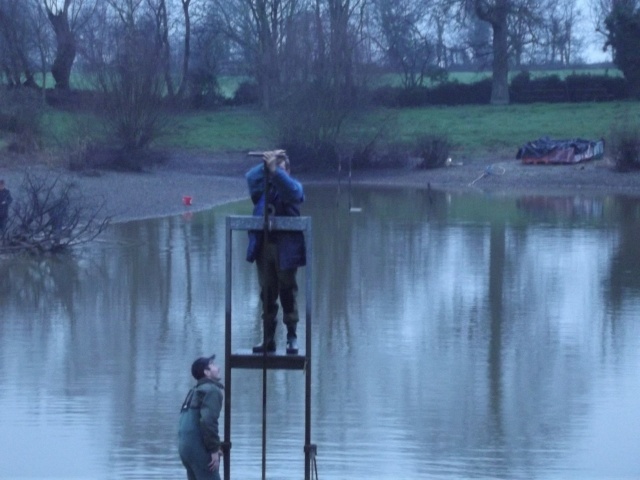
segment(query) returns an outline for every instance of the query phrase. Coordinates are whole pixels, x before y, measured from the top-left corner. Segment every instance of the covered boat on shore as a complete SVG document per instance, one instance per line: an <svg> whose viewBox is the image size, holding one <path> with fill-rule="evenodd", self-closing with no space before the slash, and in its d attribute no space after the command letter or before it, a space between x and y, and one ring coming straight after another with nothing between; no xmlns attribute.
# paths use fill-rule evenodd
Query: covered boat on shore
<svg viewBox="0 0 640 480"><path fill-rule="evenodd" d="M594 159L602 158L604 151L604 139L593 141L581 139L561 140L554 140L547 137L544 137L528 143L521 147L516 154L516 158L521 160L525 164L573 164Z"/></svg>

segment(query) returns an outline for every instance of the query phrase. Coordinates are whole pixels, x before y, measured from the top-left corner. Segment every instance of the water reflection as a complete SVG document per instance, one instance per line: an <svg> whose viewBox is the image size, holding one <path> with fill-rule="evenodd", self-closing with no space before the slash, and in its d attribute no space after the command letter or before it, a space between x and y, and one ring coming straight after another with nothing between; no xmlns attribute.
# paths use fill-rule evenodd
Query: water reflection
<svg viewBox="0 0 640 480"><path fill-rule="evenodd" d="M633 198L537 197L532 199L458 195L422 190L354 189L350 201L361 210L351 214L347 197L332 188L309 188L305 214L313 216L315 253L313 407L312 440L319 445L319 475L328 478L472 478L633 478L640 475L637 430L640 425L640 389L639 260L640 204ZM0 264L0 423L0 477L179 478L184 475L175 451L177 411L190 382L187 369L193 357L205 352L223 353L225 214L248 213L249 206L243 202L204 214L114 226L107 238L73 257L6 261ZM300 372L269 372L268 471L271 478L302 478L304 382ZM238 371L233 380L233 478L260 478L261 372ZM233 282L234 348L247 347L261 336L255 269L244 262L245 234L234 235ZM371 462L382 451L384 462Z"/></svg>
<svg viewBox="0 0 640 480"><path fill-rule="evenodd" d="M538 220L545 220L568 221L574 220L583 221L598 220L604 217L605 199L591 198L587 198L578 195L574 196L560 196L552 197L535 195L537 196L526 196L517 200L516 204L518 208L526 212L532 217Z"/></svg>

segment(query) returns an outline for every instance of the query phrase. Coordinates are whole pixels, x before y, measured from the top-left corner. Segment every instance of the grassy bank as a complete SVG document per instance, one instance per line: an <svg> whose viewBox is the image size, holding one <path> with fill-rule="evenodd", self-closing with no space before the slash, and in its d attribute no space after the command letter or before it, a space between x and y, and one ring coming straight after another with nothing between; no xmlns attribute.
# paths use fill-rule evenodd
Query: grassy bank
<svg viewBox="0 0 640 480"><path fill-rule="evenodd" d="M614 102L608 103L550 104L514 105L502 107L483 106L437 107L421 109L410 109L378 113L379 118L385 114L397 125L396 130L399 139L408 142L413 138L425 133L434 133L448 136L457 152L467 154L473 152L488 153L504 151L515 151L524 143L545 136L556 138L574 138L578 137L589 139L607 138L613 125L621 122L638 121L640 114L639 104L635 102Z"/></svg>
<svg viewBox="0 0 640 480"><path fill-rule="evenodd" d="M342 130L342 143L361 145L368 143L376 136L384 143L410 145L419 135L430 134L447 135L454 147L454 153L458 155L479 154L514 153L522 144L540 137L564 138L607 139L613 125L633 123L640 124L640 104L636 102L612 102L604 103L510 105L504 107L484 106L433 107L409 109L373 109L348 118ZM223 109L218 111L174 115L166 119L166 134L155 142L154 147L217 151L237 151L274 146L278 143L277 131L269 117L257 109ZM94 137L100 135L96 120L86 116L79 117L71 113L49 110L43 118L42 125L44 148L63 148L77 140L78 136Z"/></svg>
<svg viewBox="0 0 640 480"><path fill-rule="evenodd" d="M437 107L409 109L375 109L355 115L346 120L341 140L345 143L366 144L379 133L382 142L410 145L415 138L425 134L439 134L448 136L458 154L516 151L522 144L540 137L565 138L606 139L614 124L640 121L640 105L636 102L613 102L607 103L510 105L503 107L481 106ZM176 116L171 134L157 142L159 146L199 149L217 151L254 149L274 145L278 142L276 130L267 117L257 110L227 110L211 113Z"/></svg>

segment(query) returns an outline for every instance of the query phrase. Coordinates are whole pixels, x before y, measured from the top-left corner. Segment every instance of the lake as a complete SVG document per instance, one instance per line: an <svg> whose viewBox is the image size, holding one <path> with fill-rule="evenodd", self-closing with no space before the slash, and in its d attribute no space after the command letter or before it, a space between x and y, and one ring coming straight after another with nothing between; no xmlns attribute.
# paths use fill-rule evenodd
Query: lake
<svg viewBox="0 0 640 480"><path fill-rule="evenodd" d="M313 220L312 442L317 444L319 478L342 479L389 478L640 479L640 200L631 197L470 195L411 189L381 189L308 186L303 213ZM225 217L251 213L248 201L200 213L113 225L103 237L72 255L50 258L21 258L0 262L0 478L162 479L186 477L175 448L180 405L193 382L188 369L196 356L215 353L224 364L225 259ZM304 374L300 371L268 371L267 478L304 478ZM234 370L232 392L232 478L261 478L262 371ZM256 268L244 261L246 232L233 235L233 349L247 349L262 338ZM284 347L285 327L278 325L278 347ZM304 286L305 271L301 269L298 282ZM300 295L301 312L307 299Z"/></svg>

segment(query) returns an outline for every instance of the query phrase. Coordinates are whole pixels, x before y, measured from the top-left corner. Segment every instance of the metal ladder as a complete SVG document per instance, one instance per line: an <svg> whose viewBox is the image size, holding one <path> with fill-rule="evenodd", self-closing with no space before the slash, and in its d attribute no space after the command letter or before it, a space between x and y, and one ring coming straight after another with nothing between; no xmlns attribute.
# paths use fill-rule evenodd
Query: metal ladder
<svg viewBox="0 0 640 480"><path fill-rule="evenodd" d="M232 352L232 300L231 296L232 274L232 233L236 231L263 230L266 226L266 220L256 216L227 216L226 221L226 252L225 325L225 405L224 440L222 444L224 468L224 480L231 480L231 434L232 370L237 368L248 369L263 369L262 479L266 478L266 372L270 369L304 370L305 375L305 436L304 443L305 465L305 480L311 480L314 473L317 479L316 456L317 448L311 441L311 354L312 350L311 337L312 272L313 258L311 227L311 219L307 217L270 217L268 225L269 231L300 231L304 233L307 257L307 264L305 268L305 348L294 355L279 351L272 353L253 353L251 348Z"/></svg>

